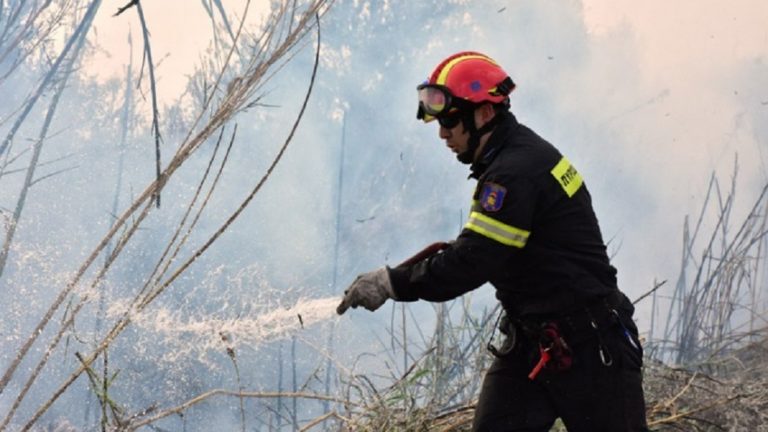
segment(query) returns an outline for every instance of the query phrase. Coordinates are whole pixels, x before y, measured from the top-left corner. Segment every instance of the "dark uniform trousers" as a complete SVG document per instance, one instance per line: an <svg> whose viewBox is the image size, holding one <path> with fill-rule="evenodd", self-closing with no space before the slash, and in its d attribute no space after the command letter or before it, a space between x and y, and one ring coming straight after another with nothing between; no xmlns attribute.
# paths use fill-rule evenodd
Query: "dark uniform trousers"
<svg viewBox="0 0 768 432"><path fill-rule="evenodd" d="M484 379L472 430L476 432L548 432L559 416L569 432L624 432L647 431L641 371L642 363L642 349L637 339L636 328L629 319L626 327L616 323L600 332L600 336L589 337L572 347L573 361L570 369L561 372L543 369L533 381L527 378L539 358L538 344L528 339L523 339L509 356L495 359ZM611 359L601 358L600 345Z"/></svg>

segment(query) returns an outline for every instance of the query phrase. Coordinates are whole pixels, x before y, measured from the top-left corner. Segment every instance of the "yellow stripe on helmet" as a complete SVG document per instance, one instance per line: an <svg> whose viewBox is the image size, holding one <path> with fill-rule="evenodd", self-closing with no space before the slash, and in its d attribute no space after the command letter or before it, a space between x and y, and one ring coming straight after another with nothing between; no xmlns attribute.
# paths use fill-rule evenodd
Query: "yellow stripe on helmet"
<svg viewBox="0 0 768 432"><path fill-rule="evenodd" d="M451 69L459 63L466 60L475 59L480 59L485 60L493 64L498 66L498 64L493 60L491 58L481 54L466 54L468 55L459 56L453 59L446 64L441 70L434 84L445 85L449 73Z"/></svg>

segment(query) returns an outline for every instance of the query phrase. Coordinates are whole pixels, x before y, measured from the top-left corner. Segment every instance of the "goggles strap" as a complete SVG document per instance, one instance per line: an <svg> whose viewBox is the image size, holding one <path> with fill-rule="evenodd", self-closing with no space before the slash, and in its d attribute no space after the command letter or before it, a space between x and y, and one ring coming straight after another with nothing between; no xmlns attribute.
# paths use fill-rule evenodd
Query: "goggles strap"
<svg viewBox="0 0 768 432"><path fill-rule="evenodd" d="M474 119L474 110L466 110L462 116L462 122L465 130L469 133L468 146L467 150L457 155L457 159L464 164L471 164L474 160L474 155L479 145L479 140L480 136L477 135L478 130L477 130Z"/></svg>
<svg viewBox="0 0 768 432"><path fill-rule="evenodd" d="M474 110L470 110L463 115L462 120L465 130L469 133L468 146L467 150L461 154L457 155L457 159L464 164L472 164L474 161L474 157L480 142L480 138L485 134L493 130L501 120L501 116L497 113L493 118L480 128L476 128L474 120Z"/></svg>

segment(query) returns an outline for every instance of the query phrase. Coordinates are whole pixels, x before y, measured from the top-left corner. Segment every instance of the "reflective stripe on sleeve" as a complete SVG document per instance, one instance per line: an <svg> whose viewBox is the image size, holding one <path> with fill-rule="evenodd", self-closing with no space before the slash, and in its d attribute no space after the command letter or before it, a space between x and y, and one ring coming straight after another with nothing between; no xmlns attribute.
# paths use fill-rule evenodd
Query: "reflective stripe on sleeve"
<svg viewBox="0 0 768 432"><path fill-rule="evenodd" d="M551 171L551 173L558 182L569 197L573 196L583 184L583 180L581 176L572 164L564 157L562 157L556 166Z"/></svg>
<svg viewBox="0 0 768 432"><path fill-rule="evenodd" d="M477 211L472 211L465 228L475 232L506 245L521 248L525 247L530 232L525 230L514 227L503 223Z"/></svg>

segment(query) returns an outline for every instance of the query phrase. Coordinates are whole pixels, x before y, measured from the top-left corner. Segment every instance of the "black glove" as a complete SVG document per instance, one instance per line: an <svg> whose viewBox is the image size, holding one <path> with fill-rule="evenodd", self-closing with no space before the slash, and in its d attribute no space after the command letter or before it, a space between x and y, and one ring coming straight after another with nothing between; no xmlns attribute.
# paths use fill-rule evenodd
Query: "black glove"
<svg viewBox="0 0 768 432"><path fill-rule="evenodd" d="M354 308L361 306L370 311L374 311L384 304L390 298L396 298L392 286L387 269L381 268L370 272L359 275L346 291L343 299L337 308L337 312L340 316L350 307Z"/></svg>

